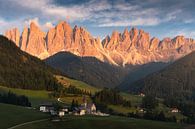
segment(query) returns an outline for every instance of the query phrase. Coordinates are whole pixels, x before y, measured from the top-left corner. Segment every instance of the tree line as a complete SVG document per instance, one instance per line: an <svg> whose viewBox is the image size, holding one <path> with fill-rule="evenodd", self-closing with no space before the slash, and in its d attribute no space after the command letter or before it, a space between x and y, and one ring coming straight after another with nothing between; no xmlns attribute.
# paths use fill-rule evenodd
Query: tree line
<svg viewBox="0 0 195 129"><path fill-rule="evenodd" d="M20 96L15 94L10 91L7 93L0 94L0 103L4 103L9 104L18 105L27 107L31 107L31 104L29 100L26 96L22 95Z"/></svg>
<svg viewBox="0 0 195 129"><path fill-rule="evenodd" d="M106 105L110 104L115 105L121 105L125 107L131 107L131 102L125 99L121 96L119 91L115 89L111 89L105 88L104 89L98 92L96 92L93 98L93 100L96 104L97 105Z"/></svg>
<svg viewBox="0 0 195 129"><path fill-rule="evenodd" d="M58 88L59 89L53 92L53 96L58 97L63 97L68 95L66 94L73 94L82 95L86 95L91 96L91 92L87 90L83 89L80 89L74 86L71 85L67 87L60 86L62 87L59 86Z"/></svg>

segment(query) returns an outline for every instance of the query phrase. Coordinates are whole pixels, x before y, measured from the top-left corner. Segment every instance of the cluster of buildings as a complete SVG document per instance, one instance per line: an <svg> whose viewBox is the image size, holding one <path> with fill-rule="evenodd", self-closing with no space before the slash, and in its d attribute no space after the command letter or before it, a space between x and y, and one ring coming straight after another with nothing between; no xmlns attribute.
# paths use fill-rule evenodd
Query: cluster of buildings
<svg viewBox="0 0 195 129"><path fill-rule="evenodd" d="M42 112L50 113L53 116L57 116L61 117L65 115L66 114L70 114L78 116L87 115L105 116L109 116L109 114L103 113L99 111L96 110L96 105L93 103L88 103L86 102L77 107L74 107L70 112L69 108L70 110L70 107L66 106L63 107L58 110L55 109L52 103L48 103L42 104L40 105L39 110Z"/></svg>
<svg viewBox="0 0 195 129"><path fill-rule="evenodd" d="M43 103L45 104L41 104L39 108L40 111L45 113L49 113L53 116L57 116L61 117L64 116L64 115L69 113L68 107L66 106L65 106L58 110L55 109L52 103Z"/></svg>

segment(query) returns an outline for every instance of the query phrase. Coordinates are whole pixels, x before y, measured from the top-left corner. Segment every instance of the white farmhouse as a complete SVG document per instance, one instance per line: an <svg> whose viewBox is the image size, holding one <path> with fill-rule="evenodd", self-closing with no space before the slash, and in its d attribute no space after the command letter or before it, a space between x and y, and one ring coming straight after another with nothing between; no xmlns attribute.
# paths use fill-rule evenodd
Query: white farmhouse
<svg viewBox="0 0 195 129"><path fill-rule="evenodd" d="M63 115L65 114L64 111L59 111L58 114L59 117L65 116Z"/></svg>
<svg viewBox="0 0 195 129"><path fill-rule="evenodd" d="M40 111L43 112L51 112L49 111L54 110L54 108L52 104L48 103L44 104L41 104L39 108Z"/></svg>
<svg viewBox="0 0 195 129"><path fill-rule="evenodd" d="M170 111L173 113L178 113L180 111L176 108L174 108Z"/></svg>

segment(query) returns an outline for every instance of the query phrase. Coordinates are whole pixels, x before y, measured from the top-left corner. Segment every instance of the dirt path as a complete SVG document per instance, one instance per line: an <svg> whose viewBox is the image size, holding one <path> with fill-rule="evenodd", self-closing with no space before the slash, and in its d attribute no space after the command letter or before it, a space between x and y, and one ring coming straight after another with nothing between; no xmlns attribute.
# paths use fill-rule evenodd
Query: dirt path
<svg viewBox="0 0 195 129"><path fill-rule="evenodd" d="M19 127L30 124L35 123L37 123L48 120L49 119L40 119L42 120L38 120L27 122L13 126L7 129L14 129L18 127Z"/></svg>

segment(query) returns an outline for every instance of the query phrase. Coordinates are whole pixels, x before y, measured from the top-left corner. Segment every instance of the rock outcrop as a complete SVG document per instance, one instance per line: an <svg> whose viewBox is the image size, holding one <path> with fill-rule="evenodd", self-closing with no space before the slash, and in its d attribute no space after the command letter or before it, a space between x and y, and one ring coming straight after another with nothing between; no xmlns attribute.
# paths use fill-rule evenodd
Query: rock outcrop
<svg viewBox="0 0 195 129"><path fill-rule="evenodd" d="M73 29L67 22L61 21L56 27L52 28L46 33L40 30L37 24L31 23L30 28L25 27L20 37L20 34L17 28L10 30L5 33L5 36L14 41L18 47L32 55L36 56L42 59L44 59L57 53L61 51L65 51L70 52L78 56L84 57L88 56L91 57L95 57L102 61L110 63L115 65L119 65L123 66L131 64L131 65L144 64L151 62L166 62L170 61L175 60L195 50L195 40L187 38L183 36L178 36L172 39L170 38L165 38L161 41L155 37L151 38L149 33L143 31L133 27L130 31L126 28L123 33L119 33L118 31L114 31L111 36L107 36L101 42L99 38L95 38L88 33L84 28L76 26Z"/></svg>
<svg viewBox="0 0 195 129"><path fill-rule="evenodd" d="M127 28L123 33L113 32L113 33L111 37L108 36L102 41L103 47L105 50L114 61L117 64L125 66L126 65L130 64L134 65L141 64L145 64L151 62L166 62L173 61L177 59L186 55L195 50L194 48L195 46L195 41L192 39L186 38L183 36L178 36L172 39L170 38L165 38L161 41L157 38L156 37L150 38L150 35L142 30L139 30L135 28L133 28L128 32Z"/></svg>
<svg viewBox="0 0 195 129"><path fill-rule="evenodd" d="M20 33L18 29L16 28L6 31L4 35L9 39L15 42L18 47L20 46L19 41L20 43Z"/></svg>

